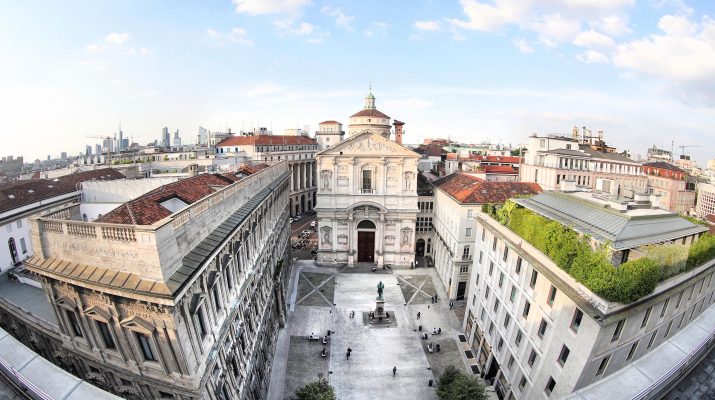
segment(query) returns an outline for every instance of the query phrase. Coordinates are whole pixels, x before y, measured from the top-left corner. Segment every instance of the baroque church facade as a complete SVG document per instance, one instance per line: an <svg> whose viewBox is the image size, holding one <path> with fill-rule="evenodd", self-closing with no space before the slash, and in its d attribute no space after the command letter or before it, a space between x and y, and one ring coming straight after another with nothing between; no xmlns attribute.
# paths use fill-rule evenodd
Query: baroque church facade
<svg viewBox="0 0 715 400"><path fill-rule="evenodd" d="M415 259L415 223L418 210L417 179L417 167L419 155L401 145L402 127L404 123L396 120L390 125L391 118L378 110L375 105L375 98L371 92L366 96L364 109L350 116L348 128L349 137L317 153L316 157L319 176L316 207L319 232L317 262L321 265L344 265L353 266L357 263L373 263L380 266L410 267ZM396 142L390 139L394 124Z"/></svg>

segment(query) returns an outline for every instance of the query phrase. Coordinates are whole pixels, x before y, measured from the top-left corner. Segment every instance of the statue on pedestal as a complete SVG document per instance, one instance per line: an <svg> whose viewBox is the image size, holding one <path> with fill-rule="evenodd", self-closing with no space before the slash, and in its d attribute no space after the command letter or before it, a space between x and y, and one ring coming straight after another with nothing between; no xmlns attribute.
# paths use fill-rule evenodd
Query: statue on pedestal
<svg viewBox="0 0 715 400"><path fill-rule="evenodd" d="M382 301L384 301L383 295L384 285L382 282L383 281L380 281L377 286L377 291L378 295L377 300Z"/></svg>

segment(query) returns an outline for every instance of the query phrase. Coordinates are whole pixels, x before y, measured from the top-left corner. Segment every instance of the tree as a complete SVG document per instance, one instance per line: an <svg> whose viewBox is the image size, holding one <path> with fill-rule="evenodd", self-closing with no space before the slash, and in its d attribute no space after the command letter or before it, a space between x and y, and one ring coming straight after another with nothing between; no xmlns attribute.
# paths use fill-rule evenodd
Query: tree
<svg viewBox="0 0 715 400"><path fill-rule="evenodd" d="M332 387L326 380L322 378L317 381L308 384L296 390L295 395L295 400L335 400L336 398Z"/></svg>
<svg viewBox="0 0 715 400"><path fill-rule="evenodd" d="M487 396L485 393L484 386L475 379L466 375L453 366L449 366L444 371L438 381L438 389L437 393L440 400L486 400Z"/></svg>

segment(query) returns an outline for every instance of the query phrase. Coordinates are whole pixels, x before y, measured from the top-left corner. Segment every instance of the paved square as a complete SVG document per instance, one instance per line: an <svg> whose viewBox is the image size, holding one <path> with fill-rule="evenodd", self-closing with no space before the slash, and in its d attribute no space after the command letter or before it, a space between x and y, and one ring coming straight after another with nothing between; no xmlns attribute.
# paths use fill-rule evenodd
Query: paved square
<svg viewBox="0 0 715 400"><path fill-rule="evenodd" d="M340 400L385 399L436 399L436 387L427 386L449 364L466 370L463 343L459 343L460 325L453 312L449 312L447 300L432 305L430 297L437 293L442 299L445 294L433 269L399 270L373 274L368 268L363 272L347 269L338 272L333 268L319 268L311 261L297 261L292 274L291 293L288 297L291 305L286 328L280 332L271 379L268 399L291 398L296 388L316 380L319 373L329 369L327 377ZM395 323L388 327L367 325L361 316L375 309L377 286L381 280L385 286L383 293L386 307ZM320 357L321 344L309 342L304 338L312 333L324 336L330 328L331 332L329 344L329 361ZM444 334L423 341L420 334L440 327ZM425 349L428 342L440 343L442 352L429 354ZM346 351L349 346L352 350L351 357L346 360ZM393 378L392 369L396 365L398 373ZM415 317L418 311L422 314L419 320ZM350 318L351 310L355 312L355 318ZM422 324L423 332L417 331Z"/></svg>

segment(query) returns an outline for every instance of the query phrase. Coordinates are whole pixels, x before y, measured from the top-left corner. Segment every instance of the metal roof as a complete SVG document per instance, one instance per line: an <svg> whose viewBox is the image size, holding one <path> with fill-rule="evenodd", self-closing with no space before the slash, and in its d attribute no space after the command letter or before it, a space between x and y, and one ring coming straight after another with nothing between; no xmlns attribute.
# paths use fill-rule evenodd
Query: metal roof
<svg viewBox="0 0 715 400"><path fill-rule="evenodd" d="M609 208L604 205L561 192L545 192L531 197L514 199L516 203L545 217L571 227L580 233L587 234L600 241L610 241L613 250L619 250L672 240L707 231L706 227L694 224L674 213L655 213L651 215L632 215Z"/></svg>

